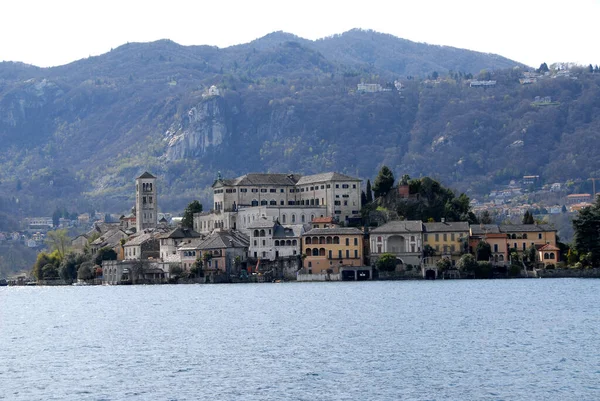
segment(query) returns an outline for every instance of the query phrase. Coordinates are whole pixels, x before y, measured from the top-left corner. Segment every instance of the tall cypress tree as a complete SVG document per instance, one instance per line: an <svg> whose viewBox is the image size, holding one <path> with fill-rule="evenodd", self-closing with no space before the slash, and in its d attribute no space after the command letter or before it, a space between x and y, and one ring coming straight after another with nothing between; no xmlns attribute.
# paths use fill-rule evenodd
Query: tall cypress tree
<svg viewBox="0 0 600 401"><path fill-rule="evenodd" d="M373 195L370 180L367 180L366 191L366 201L367 203L371 203L373 200Z"/></svg>

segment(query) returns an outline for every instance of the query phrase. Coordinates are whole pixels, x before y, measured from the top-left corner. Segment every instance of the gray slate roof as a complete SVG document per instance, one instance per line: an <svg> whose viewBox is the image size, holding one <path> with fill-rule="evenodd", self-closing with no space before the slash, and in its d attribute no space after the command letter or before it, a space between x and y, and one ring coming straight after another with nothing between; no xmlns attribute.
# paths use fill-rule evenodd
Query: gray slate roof
<svg viewBox="0 0 600 401"><path fill-rule="evenodd" d="M178 227L165 234L160 235L160 238L166 239L169 238L175 239L188 238L196 238L201 237L201 234L189 228Z"/></svg>
<svg viewBox="0 0 600 401"><path fill-rule="evenodd" d="M303 185L320 182L331 181L355 181L360 182L362 180L335 172L327 172L329 173L324 173L312 175L303 176L297 181L296 185Z"/></svg>
<svg viewBox="0 0 600 401"><path fill-rule="evenodd" d="M469 232L469 222L433 222L431 223L424 223L424 232Z"/></svg>
<svg viewBox="0 0 600 401"><path fill-rule="evenodd" d="M331 228L314 228L304 234L305 236L309 236L317 235L315 236L326 235L362 235L363 231L353 227L333 227Z"/></svg>
<svg viewBox="0 0 600 401"><path fill-rule="evenodd" d="M92 246L99 246L103 247L108 246L115 247L113 246L119 245L122 238L127 238L126 233L119 229L113 229L103 234L98 238L91 243Z"/></svg>
<svg viewBox="0 0 600 401"><path fill-rule="evenodd" d="M277 186L294 186L299 177L298 175L290 174L255 173L250 173L233 179L221 180L222 183L227 186L258 186L262 185ZM220 182L216 181L214 187Z"/></svg>
<svg viewBox="0 0 600 401"><path fill-rule="evenodd" d="M200 250L219 249L235 247L236 248L244 248L249 246L249 238L240 232L232 230L228 230L224 231L216 231L214 232L203 240L193 240L190 244L186 244L178 249L180 250Z"/></svg>
<svg viewBox="0 0 600 401"><path fill-rule="evenodd" d="M471 232L474 235L495 234L501 233L500 230L499 226L496 224L474 224L470 226Z"/></svg>
<svg viewBox="0 0 600 401"><path fill-rule="evenodd" d="M508 225L499 225L500 232L505 233L530 232L548 232L557 231L555 228L548 224L512 224Z"/></svg>
<svg viewBox="0 0 600 401"><path fill-rule="evenodd" d="M155 179L156 177L149 173L149 172L145 172L136 179Z"/></svg>
<svg viewBox="0 0 600 401"><path fill-rule="evenodd" d="M414 221L410 221L391 221L381 226L371 230L371 233L400 233L419 232L423 232L423 224L420 220Z"/></svg>
<svg viewBox="0 0 600 401"><path fill-rule="evenodd" d="M154 233L143 233L139 235L128 241L124 246L135 246L140 245L150 240L154 239L155 236Z"/></svg>
<svg viewBox="0 0 600 401"><path fill-rule="evenodd" d="M297 174L263 173L251 173L232 179L222 179L214 182L213 187L228 186L288 186L303 185L320 182L331 181L351 181L360 182L360 179L335 172L317 174L304 176Z"/></svg>
<svg viewBox="0 0 600 401"><path fill-rule="evenodd" d="M273 236L274 239L289 238L297 238L301 236L304 232L304 225L300 224L294 225L276 225Z"/></svg>

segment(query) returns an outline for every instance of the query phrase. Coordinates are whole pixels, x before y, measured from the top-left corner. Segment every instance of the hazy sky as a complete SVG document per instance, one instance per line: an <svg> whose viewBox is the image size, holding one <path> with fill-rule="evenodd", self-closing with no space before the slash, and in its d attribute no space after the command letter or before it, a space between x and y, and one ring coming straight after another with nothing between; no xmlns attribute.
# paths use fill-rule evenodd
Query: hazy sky
<svg viewBox="0 0 600 401"><path fill-rule="evenodd" d="M101 1L71 0L3 0L0 5L0 60L24 62L40 66L53 66L104 53L127 42L145 42L167 38L184 45L208 44L222 47L248 42L271 32L281 30L309 39L316 39L356 28L371 29L415 41L457 47L498 54L534 66L547 62L569 61L585 64L600 64L599 32L597 22L600 17L600 0L503 0L494 2L463 0L425 0L315 1L255 0L233 1L221 0L171 1L105 0Z"/></svg>

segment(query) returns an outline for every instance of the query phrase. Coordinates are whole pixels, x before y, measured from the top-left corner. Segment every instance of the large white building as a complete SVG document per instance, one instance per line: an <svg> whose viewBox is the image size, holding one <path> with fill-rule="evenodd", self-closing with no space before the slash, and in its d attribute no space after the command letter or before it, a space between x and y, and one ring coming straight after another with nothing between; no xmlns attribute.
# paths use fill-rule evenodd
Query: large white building
<svg viewBox="0 0 600 401"><path fill-rule="evenodd" d="M268 217L283 224L297 224L308 223L315 217L332 217L342 222L359 215L361 207L361 180L334 172L305 176L290 174L249 174L233 179L218 178L213 185L214 195L213 211L209 213L200 213L194 216L194 229L201 233L207 233L217 228L230 229L238 229L247 232L248 226L259 218Z"/></svg>

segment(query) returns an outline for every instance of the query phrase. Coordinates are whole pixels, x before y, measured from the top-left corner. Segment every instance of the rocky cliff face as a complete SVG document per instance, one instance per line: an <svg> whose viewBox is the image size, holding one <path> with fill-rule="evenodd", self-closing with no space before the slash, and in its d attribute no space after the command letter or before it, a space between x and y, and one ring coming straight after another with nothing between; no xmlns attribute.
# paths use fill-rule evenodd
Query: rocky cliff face
<svg viewBox="0 0 600 401"><path fill-rule="evenodd" d="M170 161L193 157L200 157L207 153L211 147L216 147L222 144L227 136L230 134L226 119L226 106L224 100L219 96L213 96L204 100L189 110L179 123L167 131L165 139L167 143L166 158Z"/></svg>

